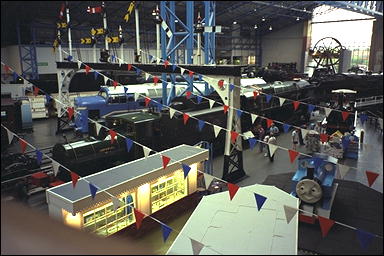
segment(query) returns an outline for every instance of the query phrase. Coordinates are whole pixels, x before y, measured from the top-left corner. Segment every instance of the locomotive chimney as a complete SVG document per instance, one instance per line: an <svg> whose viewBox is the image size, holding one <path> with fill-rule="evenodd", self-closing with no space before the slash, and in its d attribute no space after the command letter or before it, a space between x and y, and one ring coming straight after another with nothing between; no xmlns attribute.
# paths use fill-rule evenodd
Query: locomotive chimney
<svg viewBox="0 0 384 256"><path fill-rule="evenodd" d="M309 179L313 179L314 177L314 172L315 168L313 167L307 167L307 176Z"/></svg>

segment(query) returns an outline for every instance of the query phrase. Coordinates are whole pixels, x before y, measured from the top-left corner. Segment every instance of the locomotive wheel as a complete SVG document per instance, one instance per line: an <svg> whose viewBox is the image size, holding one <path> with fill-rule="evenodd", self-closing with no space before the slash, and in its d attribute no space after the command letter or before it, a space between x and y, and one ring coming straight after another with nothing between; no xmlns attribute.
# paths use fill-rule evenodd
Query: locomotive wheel
<svg viewBox="0 0 384 256"><path fill-rule="evenodd" d="M319 183L315 180L304 177L296 186L296 193L301 200L306 203L312 204L316 203L321 200L322 196L322 189Z"/></svg>

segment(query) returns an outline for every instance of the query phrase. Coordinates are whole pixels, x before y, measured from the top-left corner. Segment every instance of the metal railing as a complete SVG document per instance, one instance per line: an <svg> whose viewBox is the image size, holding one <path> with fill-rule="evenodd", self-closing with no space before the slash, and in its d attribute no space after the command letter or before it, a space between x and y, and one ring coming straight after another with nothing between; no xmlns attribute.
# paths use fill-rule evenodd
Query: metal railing
<svg viewBox="0 0 384 256"><path fill-rule="evenodd" d="M381 96L375 96L363 98L360 98L355 101L356 105L355 105L358 109L358 107L362 107L371 105L382 104L383 102L383 95L379 95Z"/></svg>

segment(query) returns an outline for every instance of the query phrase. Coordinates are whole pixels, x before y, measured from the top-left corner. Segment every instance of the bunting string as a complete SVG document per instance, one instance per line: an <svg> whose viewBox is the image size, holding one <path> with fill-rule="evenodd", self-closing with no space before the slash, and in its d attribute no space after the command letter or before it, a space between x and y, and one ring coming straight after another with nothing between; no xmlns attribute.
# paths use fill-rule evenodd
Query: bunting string
<svg viewBox="0 0 384 256"><path fill-rule="evenodd" d="M91 121L108 130L112 130L100 124L92 119L88 118ZM231 184L231 183L228 182L217 177L215 177L216 179L228 184ZM135 141L133 141L134 143L146 148L148 148ZM115 134L118 135L124 138L129 139L124 136L118 133ZM235 194L239 187L237 185L233 184L237 190L234 192ZM227 131L228 132L230 130L224 129L226 128L219 127L219 128ZM206 122L214 127L218 127L208 122ZM312 157L312 156L301 153L300 154ZM300 209L296 209L296 210L304 212L306 212ZM205 173L199 170L198 171L203 174L206 175ZM176 162L183 164L179 161L173 160ZM262 141L260 141L262 143L267 144L269 144ZM159 152L154 151L156 150L150 150L153 151L159 154ZM181 113L183 113L182 112L175 110L173 110ZM279 146L277 146L283 149L288 150ZM199 120L199 119L192 117L193 118L197 120ZM245 135L241 134L240 135L245 137ZM66 169L72 173L69 169L65 168ZM382 238L381 236L375 235L376 236ZM104 191L105 190L100 190L100 192ZM347 227L349 226L347 225L343 225ZM84 179L85 181L89 183L89 182ZM104 75L100 73L100 74L104 76ZM168 107L168 108L170 107L166 106L164 107ZM161 103L156 102L159 104ZM104 192L108 193L107 191ZM3 62L2 64L4 65ZM135 68L137 69L136 66ZM76 112L78 113L77 110ZM233 193L233 195L232 198L234 195ZM308 213L311 214L313 213ZM97 72L96 70L95 72ZM352 166L351 168L353 168ZM253 191L252 193L254 193Z"/></svg>

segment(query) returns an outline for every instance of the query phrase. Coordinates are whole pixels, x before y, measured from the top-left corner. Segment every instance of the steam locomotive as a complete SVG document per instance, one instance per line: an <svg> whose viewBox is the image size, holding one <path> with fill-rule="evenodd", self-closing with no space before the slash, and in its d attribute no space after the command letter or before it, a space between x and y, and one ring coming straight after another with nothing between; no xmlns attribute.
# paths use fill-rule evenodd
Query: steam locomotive
<svg viewBox="0 0 384 256"><path fill-rule="evenodd" d="M329 218L330 213L337 186L335 182L335 178L338 171L337 159L321 154L314 154L313 157L301 156L298 160L298 167L292 179L291 195L298 197L300 200L300 207L301 209L315 213L321 216ZM300 215L300 220L307 222L314 223L314 218L309 214L305 213Z"/></svg>

